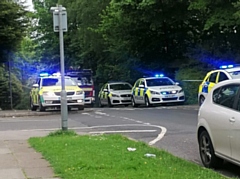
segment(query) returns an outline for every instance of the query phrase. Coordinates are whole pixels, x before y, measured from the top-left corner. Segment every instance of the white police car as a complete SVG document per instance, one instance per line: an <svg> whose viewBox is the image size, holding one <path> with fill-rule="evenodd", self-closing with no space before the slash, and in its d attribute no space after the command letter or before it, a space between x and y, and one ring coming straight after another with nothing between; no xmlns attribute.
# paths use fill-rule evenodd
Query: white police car
<svg viewBox="0 0 240 179"><path fill-rule="evenodd" d="M207 73L202 82L199 86L198 99L199 105L201 105L204 101L208 94L214 86L218 83L226 80L235 79L240 79L240 66L238 65L221 65L219 69L213 70Z"/></svg>
<svg viewBox="0 0 240 179"><path fill-rule="evenodd" d="M169 103L183 103L185 100L185 95L183 89L176 83L171 79L162 75L156 76L158 77L141 78L136 81L132 89L132 106L135 107L141 104L145 104L146 107L150 106L154 104Z"/></svg>

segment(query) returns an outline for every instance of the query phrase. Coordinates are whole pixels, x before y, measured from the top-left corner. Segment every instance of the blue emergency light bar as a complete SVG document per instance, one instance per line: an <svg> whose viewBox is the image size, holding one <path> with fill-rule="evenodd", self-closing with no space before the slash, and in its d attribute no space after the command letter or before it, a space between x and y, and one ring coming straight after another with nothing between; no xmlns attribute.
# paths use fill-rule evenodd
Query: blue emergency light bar
<svg viewBox="0 0 240 179"><path fill-rule="evenodd" d="M44 73L40 73L39 76L41 77L45 77L49 76L49 74L45 72Z"/></svg>
<svg viewBox="0 0 240 179"><path fill-rule="evenodd" d="M233 65L223 65L219 67L221 68L219 69L223 69L232 68L235 66Z"/></svg>
<svg viewBox="0 0 240 179"><path fill-rule="evenodd" d="M164 77L164 75L162 74L156 74L155 77Z"/></svg>

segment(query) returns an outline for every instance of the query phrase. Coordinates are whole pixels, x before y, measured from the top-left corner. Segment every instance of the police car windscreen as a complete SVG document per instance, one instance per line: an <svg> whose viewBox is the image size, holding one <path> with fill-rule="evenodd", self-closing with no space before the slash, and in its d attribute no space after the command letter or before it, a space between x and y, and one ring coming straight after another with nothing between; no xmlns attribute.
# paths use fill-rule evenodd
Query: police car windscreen
<svg viewBox="0 0 240 179"><path fill-rule="evenodd" d="M232 71L234 72L229 72L229 73L233 79L240 79L240 71Z"/></svg>
<svg viewBox="0 0 240 179"><path fill-rule="evenodd" d="M163 86L174 85L173 81L172 81L167 78L160 78L156 79L148 79L146 80L147 86L150 86L148 87L153 86Z"/></svg>
<svg viewBox="0 0 240 179"><path fill-rule="evenodd" d="M43 86L61 86L61 79L59 78L45 78L44 80L43 78L42 85ZM74 81L69 78L65 78L65 86L75 86L77 85Z"/></svg>
<svg viewBox="0 0 240 179"><path fill-rule="evenodd" d="M93 85L93 82L91 77L89 76L90 77L86 76L84 77L72 77L73 81L74 79L76 83L77 81L77 84L82 85Z"/></svg>
<svg viewBox="0 0 240 179"><path fill-rule="evenodd" d="M122 83L120 84L110 84L110 90L131 90L132 88L132 86L126 83Z"/></svg>

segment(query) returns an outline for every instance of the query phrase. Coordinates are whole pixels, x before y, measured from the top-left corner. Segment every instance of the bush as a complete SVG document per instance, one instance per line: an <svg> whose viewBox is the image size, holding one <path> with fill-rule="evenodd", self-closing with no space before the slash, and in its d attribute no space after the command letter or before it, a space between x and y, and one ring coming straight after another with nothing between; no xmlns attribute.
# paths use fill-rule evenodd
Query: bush
<svg viewBox="0 0 240 179"><path fill-rule="evenodd" d="M182 68L177 71L175 75L175 79L180 82L180 84L184 90L186 98L186 104L197 104L198 102L198 92L199 86L201 82L206 74L206 70L201 69L198 67L185 67L187 68ZM197 81L194 81L195 80Z"/></svg>

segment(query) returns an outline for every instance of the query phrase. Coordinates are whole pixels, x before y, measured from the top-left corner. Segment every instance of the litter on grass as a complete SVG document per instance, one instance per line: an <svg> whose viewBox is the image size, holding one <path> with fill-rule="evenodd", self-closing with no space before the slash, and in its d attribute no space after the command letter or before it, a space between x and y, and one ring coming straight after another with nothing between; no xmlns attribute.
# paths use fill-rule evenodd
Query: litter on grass
<svg viewBox="0 0 240 179"><path fill-rule="evenodd" d="M147 157L157 157L155 156L157 155L148 153L143 156Z"/></svg>
<svg viewBox="0 0 240 179"><path fill-rule="evenodd" d="M136 151L136 148L134 148L128 147L127 150L130 151Z"/></svg>

